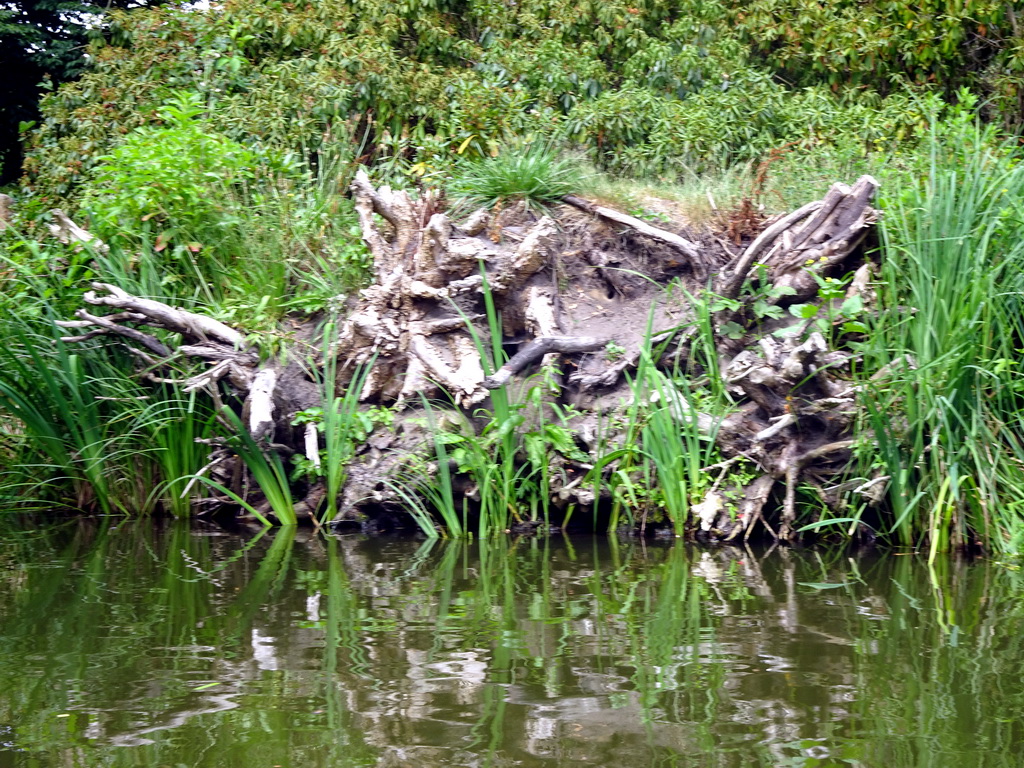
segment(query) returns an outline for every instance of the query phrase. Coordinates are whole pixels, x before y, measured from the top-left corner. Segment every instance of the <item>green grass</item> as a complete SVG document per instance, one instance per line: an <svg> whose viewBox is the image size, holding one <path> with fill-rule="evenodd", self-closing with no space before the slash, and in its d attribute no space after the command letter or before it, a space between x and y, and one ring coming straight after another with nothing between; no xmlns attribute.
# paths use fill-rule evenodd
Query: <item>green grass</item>
<svg viewBox="0 0 1024 768"><path fill-rule="evenodd" d="M317 430L323 434L322 472L326 489L326 505L319 522L322 524L337 514L337 499L347 477L347 465L351 462L360 443L369 431L368 425L359 417L359 398L375 361L373 357L364 365L357 368L341 398L336 395L338 359L331 352L331 344L336 332L336 324L328 323L324 328L321 347L324 364L322 374L315 374L321 390L321 420Z"/></svg>
<svg viewBox="0 0 1024 768"><path fill-rule="evenodd" d="M888 474L889 516L883 520L883 533L904 546L928 545L931 555L975 541L997 551L1019 550L1024 529L1019 499L1024 498L1024 390L1019 351L1024 342L1024 227L1024 169L1010 146L992 148L991 136L972 126L963 126L957 142L935 134L928 173L918 184L899 186L884 193L882 226L883 256L879 290L883 309L866 343L864 369L867 389L868 425L878 442L861 450L861 474Z"/></svg>
<svg viewBox="0 0 1024 768"><path fill-rule="evenodd" d="M275 450L256 441L249 433L240 417L226 406L220 413L231 430L224 439L240 459L268 505L278 524L285 527L294 527L298 522L289 475L281 458ZM232 489L205 476L193 475L190 479L195 479L226 496L267 528L274 523L251 502L251 494L246 492L246 488Z"/></svg>
<svg viewBox="0 0 1024 768"><path fill-rule="evenodd" d="M574 193L579 189L582 169L578 161L559 155L553 145L536 143L504 148L496 157L462 161L455 165L447 190L457 209L466 211L519 201L523 202L536 211L541 211L565 195Z"/></svg>
<svg viewBox="0 0 1024 768"><path fill-rule="evenodd" d="M157 485L152 494L164 510L179 518L189 517L192 513L192 503L198 493L198 486L187 479L200 471L208 460L209 446L195 441L211 437L216 419L211 408L194 395L183 396L165 386L153 392L158 398L152 407L156 412L146 416L157 416L162 422L152 433L154 449L152 455L158 479L164 481Z"/></svg>

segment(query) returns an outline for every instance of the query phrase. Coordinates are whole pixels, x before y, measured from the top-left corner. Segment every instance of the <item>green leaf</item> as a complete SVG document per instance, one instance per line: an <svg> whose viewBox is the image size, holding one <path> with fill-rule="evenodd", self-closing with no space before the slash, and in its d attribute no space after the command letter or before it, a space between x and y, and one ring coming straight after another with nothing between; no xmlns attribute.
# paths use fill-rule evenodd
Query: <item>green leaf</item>
<svg viewBox="0 0 1024 768"><path fill-rule="evenodd" d="M742 302L721 297L715 297L709 309L710 312L715 313L727 309L731 311L736 311L740 309L742 305Z"/></svg>
<svg viewBox="0 0 1024 768"><path fill-rule="evenodd" d="M719 331L731 339L739 339L743 337L745 333L745 329L740 325L732 320L720 326Z"/></svg>
<svg viewBox="0 0 1024 768"><path fill-rule="evenodd" d="M861 296L854 296L845 300L840 307L840 313L847 317L854 317L860 314L863 309L863 300Z"/></svg>
<svg viewBox="0 0 1024 768"><path fill-rule="evenodd" d="M783 309L777 305L769 304L766 300L758 299L753 306L753 311L758 318L764 318L766 317L776 319L783 317L785 313Z"/></svg>
<svg viewBox="0 0 1024 768"><path fill-rule="evenodd" d="M775 286L773 285L768 288L766 292L769 297L776 298L791 295L796 295L796 290L791 286L784 285L780 286Z"/></svg>
<svg viewBox="0 0 1024 768"><path fill-rule="evenodd" d="M436 432L434 436L435 442L445 445L454 445L465 442L466 438L459 434L447 432Z"/></svg>
<svg viewBox="0 0 1024 768"><path fill-rule="evenodd" d="M801 327L800 323L795 325L788 326L776 330L772 332L773 336L781 338L794 335L800 332Z"/></svg>
<svg viewBox="0 0 1024 768"><path fill-rule="evenodd" d="M838 583L814 582L798 582L798 585L817 590L829 590L848 586L848 583L844 582Z"/></svg>
<svg viewBox="0 0 1024 768"><path fill-rule="evenodd" d="M819 307L813 304L805 303L801 304L795 304L790 306L789 309L790 314L797 318L808 319L815 317L818 313Z"/></svg>

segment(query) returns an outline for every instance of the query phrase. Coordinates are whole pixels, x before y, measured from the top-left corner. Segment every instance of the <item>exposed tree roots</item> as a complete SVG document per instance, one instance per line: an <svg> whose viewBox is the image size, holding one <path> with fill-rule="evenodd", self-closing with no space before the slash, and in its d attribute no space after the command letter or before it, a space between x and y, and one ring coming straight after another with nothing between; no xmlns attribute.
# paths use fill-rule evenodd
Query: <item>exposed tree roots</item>
<svg viewBox="0 0 1024 768"><path fill-rule="evenodd" d="M593 455L585 462L580 451L596 451L595 418L622 411L635 394L626 380L643 356L656 349L666 370L688 360L695 340L709 332L698 327L692 301L713 299L723 305L711 319L718 366L691 373L690 390L698 390L719 375L737 405L724 419L691 414L716 442L725 461L707 470L719 478L691 510L689 526L728 540L751 537L760 522L773 538L794 540L798 488L818 487L826 505L835 503L824 482L842 470L851 456L858 395L849 379L850 353L841 348L849 306L870 305L871 266L861 247L877 218L871 203L878 183L866 176L851 187L837 183L823 199L773 221L736 257L713 238L681 235L575 197L549 216L478 211L463 222L452 222L431 197L376 187L360 172L352 186L363 237L373 257L373 283L360 292L324 354L335 357L339 392L358 382L360 402L395 406L404 413L389 428L377 428L360 449L338 501L339 520L368 521L402 506L389 480L410 469L410 454L433 459L433 442L422 421L424 401L443 401L465 421L500 387L518 388L539 369L544 372L546 407L574 405L568 423L579 449L551 457L549 494L556 518L581 505L611 505L607 490L594 498L593 472L610 478L618 465ZM326 362L293 352L267 363L246 345L244 333L209 318L97 283L74 319L60 324L80 332L65 342L112 336L138 356L141 376L204 392L239 412L250 435L273 451L299 453L318 463L317 430L291 426L296 412L321 402L314 368ZM207 469L238 474L231 451L217 444ZM314 482L300 508L313 516L324 500L324 486ZM828 278L857 273L843 295L821 291ZM185 379L168 378L180 360L192 361L193 371ZM495 347L508 351L508 361L493 369L488 357ZM604 435L604 449L626 438L621 431ZM742 463L747 481L739 483L729 473ZM475 488L458 486L472 500Z"/></svg>

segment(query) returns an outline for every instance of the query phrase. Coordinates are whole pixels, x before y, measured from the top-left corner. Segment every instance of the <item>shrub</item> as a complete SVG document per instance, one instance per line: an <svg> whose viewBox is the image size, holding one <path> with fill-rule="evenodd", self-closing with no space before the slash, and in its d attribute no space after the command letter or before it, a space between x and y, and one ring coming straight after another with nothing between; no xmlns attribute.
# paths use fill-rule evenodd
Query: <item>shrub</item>
<svg viewBox="0 0 1024 768"><path fill-rule="evenodd" d="M137 129L109 155L102 157L82 200L82 208L88 213L94 233L113 247L136 248L147 234L156 236L156 251L173 253L183 240L212 240L213 248L233 239L232 226L237 223L227 190L240 190L255 178L261 159L255 152L209 129L200 118L204 110L196 94L183 91L158 112L165 126L144 126ZM194 251L209 244L201 242L192 247Z"/></svg>
<svg viewBox="0 0 1024 768"><path fill-rule="evenodd" d="M397 7L383 0L334 0L316 3L227 0L214 11L161 8L113 16L111 39L93 49L93 70L49 96L26 162L27 179L45 207L66 206L97 162L136 128L161 122L160 108L177 89L191 91L207 109L204 130L248 148L254 145L311 156L346 145L366 165L385 159L393 172L409 179L433 174L455 156L486 157L518 136L579 142L599 166L634 173L676 173L681 163L692 169L754 158L786 142L830 143L841 131L856 131L866 143L912 139L920 115L906 95L909 87L938 92L937 86L894 61L851 88L834 75L846 71L831 59L842 24L794 42L777 17L804 3L762 0L747 11L736 0L672 3L662 0L610 0L569 4L552 0L526 0L513 4L481 0L410 0ZM1019 92L1013 81L1021 68L1002 20L997 55L976 64L987 67L969 82L1001 93L1000 109L1009 109ZM899 25L891 36L893 56L915 51L920 35ZM945 68L955 70L976 31L938 54ZM776 75L798 67L800 90ZM884 20L892 9L871 16ZM807 52L801 44L818 40Z"/></svg>

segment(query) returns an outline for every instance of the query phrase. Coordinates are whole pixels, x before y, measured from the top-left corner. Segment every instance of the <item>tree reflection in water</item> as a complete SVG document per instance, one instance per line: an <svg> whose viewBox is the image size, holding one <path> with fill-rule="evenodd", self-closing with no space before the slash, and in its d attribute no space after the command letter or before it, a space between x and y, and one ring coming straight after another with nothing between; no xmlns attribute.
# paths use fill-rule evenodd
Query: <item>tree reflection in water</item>
<svg viewBox="0 0 1024 768"><path fill-rule="evenodd" d="M10 535L0 546L0 766L449 766L647 766L849 765L878 766L1018 765L1024 660L1020 575L988 563L950 560L931 568L916 556L852 556L815 550L711 550L600 538L499 540L490 544L336 538L285 530L249 537L149 522L108 530L87 524Z"/></svg>

